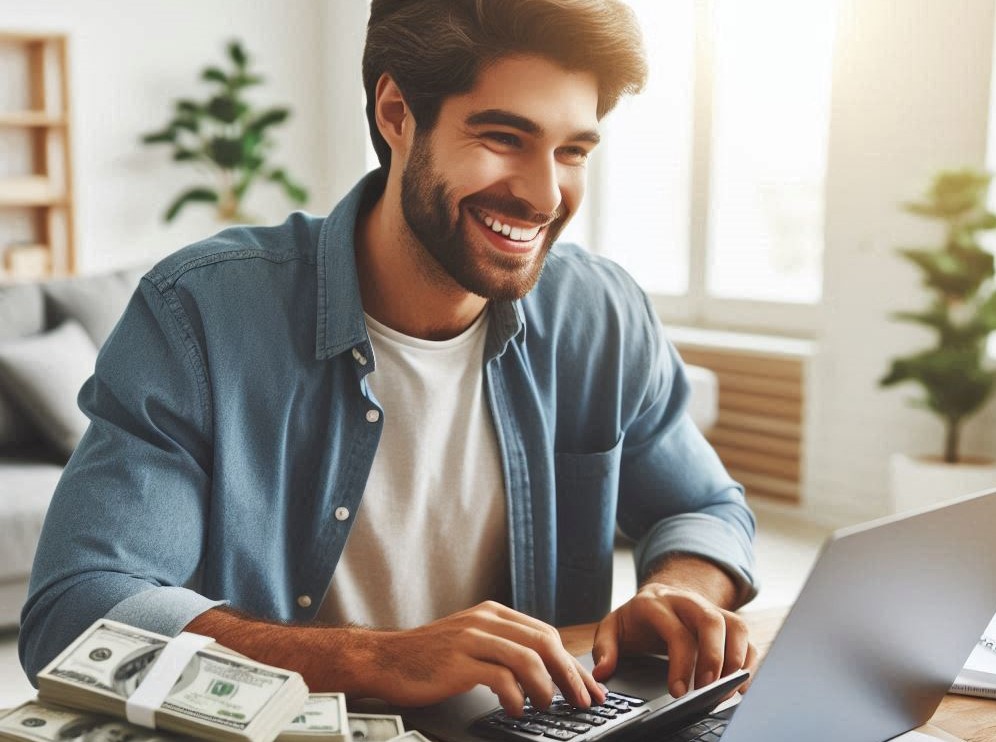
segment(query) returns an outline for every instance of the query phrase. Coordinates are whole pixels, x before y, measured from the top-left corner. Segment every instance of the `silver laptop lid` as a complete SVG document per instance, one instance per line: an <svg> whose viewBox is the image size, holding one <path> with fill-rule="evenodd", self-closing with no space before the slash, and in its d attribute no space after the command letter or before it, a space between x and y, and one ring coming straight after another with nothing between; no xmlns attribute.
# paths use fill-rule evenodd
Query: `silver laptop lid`
<svg viewBox="0 0 996 742"><path fill-rule="evenodd" d="M996 490L954 500L929 510L887 518L836 532L830 537L804 587L721 741L726 742L838 742L842 740L880 742L923 724L932 716L996 609Z"/></svg>

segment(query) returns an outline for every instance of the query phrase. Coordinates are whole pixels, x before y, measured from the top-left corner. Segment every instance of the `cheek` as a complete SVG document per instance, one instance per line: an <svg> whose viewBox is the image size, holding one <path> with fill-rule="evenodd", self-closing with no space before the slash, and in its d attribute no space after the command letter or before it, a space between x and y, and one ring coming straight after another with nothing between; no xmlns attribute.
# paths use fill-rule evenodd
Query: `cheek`
<svg viewBox="0 0 996 742"><path fill-rule="evenodd" d="M577 212L585 195L587 183L587 169L583 167L564 168L559 176L560 189L565 206L572 215Z"/></svg>

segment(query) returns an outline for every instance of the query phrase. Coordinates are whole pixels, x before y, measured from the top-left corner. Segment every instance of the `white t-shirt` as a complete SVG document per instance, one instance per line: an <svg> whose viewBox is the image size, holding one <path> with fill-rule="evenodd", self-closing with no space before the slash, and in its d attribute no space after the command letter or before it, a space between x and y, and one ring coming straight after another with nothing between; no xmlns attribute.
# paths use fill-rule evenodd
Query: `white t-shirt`
<svg viewBox="0 0 996 742"><path fill-rule="evenodd" d="M317 619L336 624L352 623L382 628L409 628L421 625L489 599L508 600L509 583L507 506L497 440L485 394L482 369L487 324L487 310L466 331L447 341L429 341L405 336L367 316L367 326L376 361L376 370L366 377L375 398L384 410L383 432L356 518Z"/></svg>

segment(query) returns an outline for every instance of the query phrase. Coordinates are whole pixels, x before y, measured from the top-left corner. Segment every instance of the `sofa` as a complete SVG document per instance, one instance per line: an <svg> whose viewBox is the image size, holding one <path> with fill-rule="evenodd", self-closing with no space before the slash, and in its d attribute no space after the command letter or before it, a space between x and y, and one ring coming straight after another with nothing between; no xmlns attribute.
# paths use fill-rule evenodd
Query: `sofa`
<svg viewBox="0 0 996 742"><path fill-rule="evenodd" d="M147 266L98 275L32 283L0 284L0 628L16 627L26 594L27 582L44 516L63 467L89 421L75 405L79 388L92 372L99 347L110 334Z"/></svg>
<svg viewBox="0 0 996 742"><path fill-rule="evenodd" d="M16 627L45 513L63 468L89 421L76 406L77 391L92 372L99 348L109 335L147 267L137 267L106 274L34 283L0 285L0 629ZM705 368L688 367L692 389L689 412L700 429L706 430L714 423L719 403L716 376Z"/></svg>

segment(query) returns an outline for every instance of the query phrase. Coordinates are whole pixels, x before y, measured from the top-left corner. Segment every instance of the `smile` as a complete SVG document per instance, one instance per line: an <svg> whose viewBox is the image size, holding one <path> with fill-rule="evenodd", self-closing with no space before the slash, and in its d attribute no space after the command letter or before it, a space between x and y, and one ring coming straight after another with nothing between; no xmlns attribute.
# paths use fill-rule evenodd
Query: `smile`
<svg viewBox="0 0 996 742"><path fill-rule="evenodd" d="M539 226L528 228L513 226L502 222L491 215L477 209L471 209L470 211L476 219L484 224L493 231L513 241L520 242L530 242L535 239L543 227Z"/></svg>

